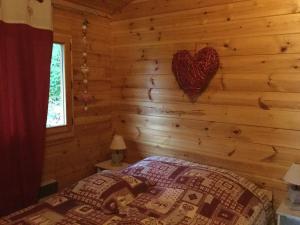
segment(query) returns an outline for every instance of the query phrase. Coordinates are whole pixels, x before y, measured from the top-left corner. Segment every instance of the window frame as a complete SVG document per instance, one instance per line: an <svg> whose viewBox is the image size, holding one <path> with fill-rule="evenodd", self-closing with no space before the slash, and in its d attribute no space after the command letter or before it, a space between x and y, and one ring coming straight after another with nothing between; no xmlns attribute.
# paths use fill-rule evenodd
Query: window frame
<svg viewBox="0 0 300 225"><path fill-rule="evenodd" d="M66 125L46 128L46 140L47 144L55 142L59 140L69 138L74 136L74 126L73 97L73 85L72 62L72 40L71 36L63 34L57 34L57 33L53 35L53 44L55 43L60 44L64 46L63 56L65 77L65 82L64 80L65 85L66 117Z"/></svg>

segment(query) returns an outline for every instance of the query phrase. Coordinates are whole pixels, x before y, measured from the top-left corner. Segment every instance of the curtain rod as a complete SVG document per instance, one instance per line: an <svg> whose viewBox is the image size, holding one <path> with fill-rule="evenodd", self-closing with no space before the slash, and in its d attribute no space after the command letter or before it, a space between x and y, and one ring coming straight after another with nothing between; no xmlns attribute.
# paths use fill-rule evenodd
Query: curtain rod
<svg viewBox="0 0 300 225"><path fill-rule="evenodd" d="M106 13L102 12L99 10L95 9L85 6L80 5L70 2L69 2L65 0L52 0L52 4L54 8L64 9L77 11L78 12L83 13L81 14L87 13L102 17L109 19L112 19L112 16Z"/></svg>

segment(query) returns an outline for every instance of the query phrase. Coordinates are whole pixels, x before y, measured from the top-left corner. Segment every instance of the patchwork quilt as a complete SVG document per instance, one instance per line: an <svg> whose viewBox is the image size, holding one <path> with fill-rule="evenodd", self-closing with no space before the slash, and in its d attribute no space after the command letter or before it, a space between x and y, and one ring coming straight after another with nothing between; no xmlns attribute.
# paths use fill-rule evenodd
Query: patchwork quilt
<svg viewBox="0 0 300 225"><path fill-rule="evenodd" d="M272 207L265 192L254 184L230 171L177 159L165 157L149 157L121 171L105 171L84 179L43 202L27 208L0 219L0 225L14 224L19 225L50 225L55 224L68 225L72 224L93 225L99 224L108 225L263 225L268 224L272 216Z"/></svg>

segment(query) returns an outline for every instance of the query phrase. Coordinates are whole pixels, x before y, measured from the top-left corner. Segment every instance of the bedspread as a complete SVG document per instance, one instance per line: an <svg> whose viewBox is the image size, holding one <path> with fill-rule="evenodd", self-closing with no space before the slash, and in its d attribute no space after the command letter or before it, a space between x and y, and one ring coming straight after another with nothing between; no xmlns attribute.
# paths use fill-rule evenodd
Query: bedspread
<svg viewBox="0 0 300 225"><path fill-rule="evenodd" d="M41 224L45 225L56 224L75 224L92 225L96 224L111 225L263 225L267 224L272 215L272 207L265 192L253 183L242 177L230 171L177 159L165 157L157 157L153 156L145 159L121 171L110 172L110 174L98 173L59 193L45 201L0 219L0 225L15 224ZM140 192L131 192L130 190L147 181ZM96 196L93 204L84 200L92 196ZM114 186L108 187L107 180Z"/></svg>

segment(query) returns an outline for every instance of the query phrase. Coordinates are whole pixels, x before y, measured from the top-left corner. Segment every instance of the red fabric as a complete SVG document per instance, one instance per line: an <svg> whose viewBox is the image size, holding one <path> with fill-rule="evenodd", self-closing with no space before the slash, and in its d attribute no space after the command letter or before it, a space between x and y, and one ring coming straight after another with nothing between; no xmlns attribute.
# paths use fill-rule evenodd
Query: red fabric
<svg viewBox="0 0 300 225"><path fill-rule="evenodd" d="M15 210L26 206L35 202L40 184L41 180L43 162L45 133L48 101L50 72L51 53L52 49L52 31L36 29L27 25L21 24L9 24L0 21L0 131L0 215L7 214Z"/></svg>

